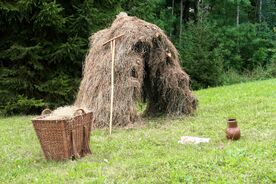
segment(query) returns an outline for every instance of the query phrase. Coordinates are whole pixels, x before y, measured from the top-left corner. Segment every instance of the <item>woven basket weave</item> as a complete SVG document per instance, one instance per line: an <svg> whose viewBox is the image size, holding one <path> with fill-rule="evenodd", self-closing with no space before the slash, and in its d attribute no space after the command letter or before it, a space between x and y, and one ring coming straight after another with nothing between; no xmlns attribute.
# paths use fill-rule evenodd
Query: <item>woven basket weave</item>
<svg viewBox="0 0 276 184"><path fill-rule="evenodd" d="M92 112L86 113L81 109L84 112L80 115L78 115L71 119L61 120L45 120L45 114L33 119L32 122L43 151L44 155L47 160L51 159L54 160L62 160L79 158L91 153L89 146L90 138L91 127L94 120Z"/></svg>

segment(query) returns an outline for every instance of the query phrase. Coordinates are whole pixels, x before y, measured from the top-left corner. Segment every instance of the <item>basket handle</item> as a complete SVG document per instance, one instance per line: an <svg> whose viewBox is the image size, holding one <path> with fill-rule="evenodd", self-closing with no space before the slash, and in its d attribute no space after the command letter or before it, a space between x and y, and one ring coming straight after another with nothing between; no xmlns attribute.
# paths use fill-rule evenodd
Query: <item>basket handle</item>
<svg viewBox="0 0 276 184"><path fill-rule="evenodd" d="M48 108L44 109L41 113L41 115L46 115L51 113L52 111L49 109Z"/></svg>
<svg viewBox="0 0 276 184"><path fill-rule="evenodd" d="M81 115L86 113L85 112L84 109L80 108L76 110L74 114L74 116L79 115L78 113L80 110L81 112L80 116Z"/></svg>

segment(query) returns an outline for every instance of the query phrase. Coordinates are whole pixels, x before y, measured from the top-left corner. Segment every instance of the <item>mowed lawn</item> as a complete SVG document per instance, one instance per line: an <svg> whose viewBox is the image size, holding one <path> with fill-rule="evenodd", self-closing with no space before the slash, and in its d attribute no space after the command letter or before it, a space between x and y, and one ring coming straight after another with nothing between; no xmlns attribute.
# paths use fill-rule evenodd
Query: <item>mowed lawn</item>
<svg viewBox="0 0 276 184"><path fill-rule="evenodd" d="M143 125L137 125L132 128L119 128L114 130L112 135L108 136L108 130L102 130L92 131L91 142L92 155L76 161L57 162L45 160L31 122L31 116L0 117L0 183L276 183L276 79L268 80L208 89L195 92L199 100L199 107L195 116L172 118L166 117L151 119L146 119ZM226 141L225 135L226 121L228 117L236 117L242 134L240 141ZM184 145L178 144L178 140L185 135L207 137L211 139L209 144L191 145Z"/></svg>

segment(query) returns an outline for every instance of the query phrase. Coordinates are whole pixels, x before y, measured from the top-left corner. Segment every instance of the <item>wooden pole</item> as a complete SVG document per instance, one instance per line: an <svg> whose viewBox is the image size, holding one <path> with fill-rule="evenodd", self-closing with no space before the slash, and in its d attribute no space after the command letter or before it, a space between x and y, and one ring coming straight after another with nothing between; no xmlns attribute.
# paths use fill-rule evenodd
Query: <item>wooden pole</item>
<svg viewBox="0 0 276 184"><path fill-rule="evenodd" d="M107 41L103 43L103 45L108 44L106 43L111 42L116 39L124 35L125 34L121 34L117 36L112 38Z"/></svg>
<svg viewBox="0 0 276 184"><path fill-rule="evenodd" d="M111 95L110 99L111 97L110 104L110 115L109 130L110 136L112 132L112 126L113 112L114 90L114 71L115 55L115 48L116 44L115 40L118 38L119 38L125 34L121 34L119 35L114 37L103 43L103 46L109 42L110 42L110 46L112 55L111 72Z"/></svg>
<svg viewBox="0 0 276 184"><path fill-rule="evenodd" d="M116 42L115 44L115 39L110 42L110 43L112 55L111 71L111 94L110 115L109 131L109 132L111 136L112 130L112 126L113 110L113 106L114 90L114 70L115 54L115 48Z"/></svg>

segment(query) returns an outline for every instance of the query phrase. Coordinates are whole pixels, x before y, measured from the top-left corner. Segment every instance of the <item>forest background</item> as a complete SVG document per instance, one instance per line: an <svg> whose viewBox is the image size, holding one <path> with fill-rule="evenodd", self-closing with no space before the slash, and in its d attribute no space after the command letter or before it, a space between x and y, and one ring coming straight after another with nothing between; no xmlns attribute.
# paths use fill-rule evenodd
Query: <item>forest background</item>
<svg viewBox="0 0 276 184"><path fill-rule="evenodd" d="M146 1L138 0L74 0L66 1L58 0L54 1L44 0L19 0L17 1L0 1L0 114L6 115L13 114L32 114L37 113L47 106L51 108L72 103L76 95L80 82L83 62L88 48L88 39L91 34L110 25L118 13L123 11L157 25L166 32L179 51L183 69L190 75L193 89L197 89L276 77L276 0L150 0Z"/></svg>

